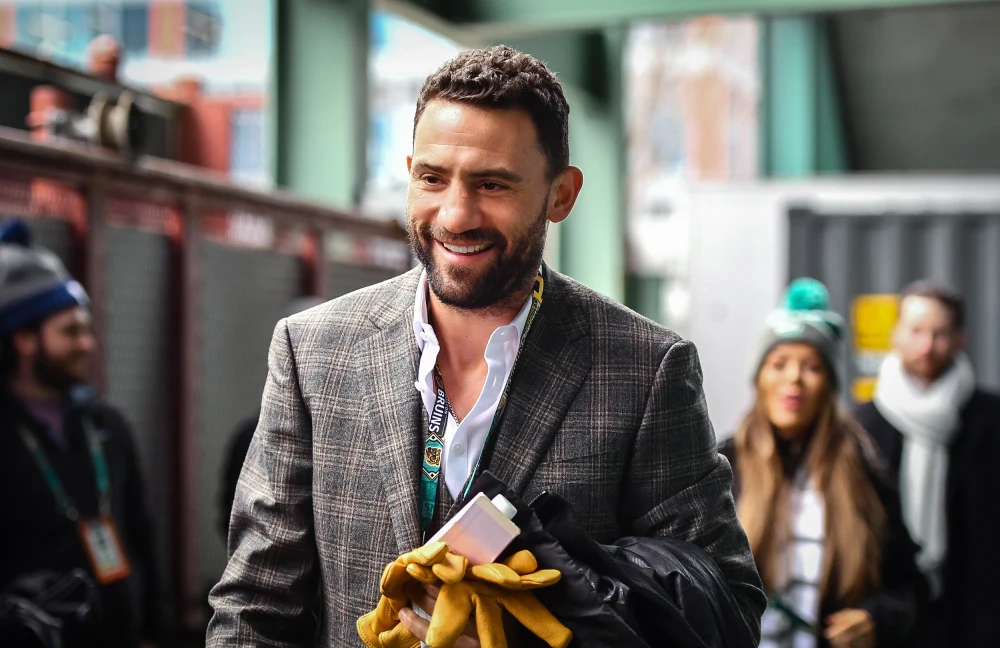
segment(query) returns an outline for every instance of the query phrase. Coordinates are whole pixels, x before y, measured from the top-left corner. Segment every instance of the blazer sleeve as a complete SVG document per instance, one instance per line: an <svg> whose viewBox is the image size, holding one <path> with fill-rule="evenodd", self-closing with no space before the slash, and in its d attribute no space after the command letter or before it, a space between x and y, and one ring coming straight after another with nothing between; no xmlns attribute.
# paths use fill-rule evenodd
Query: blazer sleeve
<svg viewBox="0 0 1000 648"><path fill-rule="evenodd" d="M737 518L731 490L732 473L728 462L719 454L702 387L702 371L695 347L688 341L677 341L667 350L658 368L633 447L622 500L622 523L633 535L672 537L692 543L704 549L720 568L739 607L739 611L755 639L759 641L761 616L766 606L766 600L746 536Z"/></svg>
<svg viewBox="0 0 1000 648"><path fill-rule="evenodd" d="M312 518L312 445L311 422L301 394L287 320L283 320L276 326L269 351L268 370L258 427L253 437L236 490L229 537L229 561L220 582L212 589L209 599L214 612L208 628L206 646L214 648L245 646L284 648L312 645L315 639L318 598L318 566Z"/></svg>
<svg viewBox="0 0 1000 648"><path fill-rule="evenodd" d="M913 628L929 597L928 583L914 561L919 548L913 541L904 523L898 493L874 473L871 478L886 513L886 526L882 554L882 588L876 593L864 599L859 606L870 614L875 626L877 646L902 646Z"/></svg>

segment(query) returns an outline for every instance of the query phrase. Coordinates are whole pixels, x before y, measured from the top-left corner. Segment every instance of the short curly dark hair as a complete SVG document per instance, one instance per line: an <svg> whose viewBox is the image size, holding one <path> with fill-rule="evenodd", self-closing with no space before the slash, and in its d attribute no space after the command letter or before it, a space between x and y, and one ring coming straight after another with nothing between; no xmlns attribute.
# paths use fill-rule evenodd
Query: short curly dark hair
<svg viewBox="0 0 1000 648"><path fill-rule="evenodd" d="M518 109L526 111L533 121L541 147L547 158L550 177L554 177L569 166L569 106L560 83L555 74L536 58L504 45L497 45L489 48L465 51L443 65L425 81L418 98L414 122L414 137L417 125L427 104L434 99L463 103L485 108Z"/></svg>

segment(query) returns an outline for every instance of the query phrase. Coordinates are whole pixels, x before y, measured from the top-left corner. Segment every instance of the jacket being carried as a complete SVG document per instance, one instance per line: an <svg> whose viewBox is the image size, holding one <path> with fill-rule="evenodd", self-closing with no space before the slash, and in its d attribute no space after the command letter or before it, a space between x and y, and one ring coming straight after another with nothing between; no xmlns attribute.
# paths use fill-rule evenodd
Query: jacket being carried
<svg viewBox="0 0 1000 648"><path fill-rule="evenodd" d="M672 538L625 537L610 545L601 545L580 528L567 501L555 493L543 493L527 505L502 483L487 471L474 485L471 492L484 492L489 498L501 493L519 510L514 520L522 532L504 554L526 549L532 551L542 568L557 569L563 575L557 584L535 591L538 598L574 635L573 646L588 647L643 648L666 645L681 648L749 648L757 645L756 630L746 623L721 571L708 554L694 544ZM517 638L509 643L520 646L542 645L537 638L522 631L508 618L507 634Z"/></svg>

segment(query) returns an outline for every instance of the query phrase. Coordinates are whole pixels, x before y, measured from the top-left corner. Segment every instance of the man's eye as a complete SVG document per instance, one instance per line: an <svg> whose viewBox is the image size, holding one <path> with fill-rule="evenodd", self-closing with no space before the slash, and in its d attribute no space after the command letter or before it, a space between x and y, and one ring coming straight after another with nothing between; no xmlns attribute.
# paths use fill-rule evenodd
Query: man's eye
<svg viewBox="0 0 1000 648"><path fill-rule="evenodd" d="M494 191L498 190L503 189L503 186L495 182L483 182L482 187L488 191Z"/></svg>
<svg viewBox="0 0 1000 648"><path fill-rule="evenodd" d="M434 176L428 175L422 176L422 181L427 184L431 184L432 185L440 183L440 178Z"/></svg>

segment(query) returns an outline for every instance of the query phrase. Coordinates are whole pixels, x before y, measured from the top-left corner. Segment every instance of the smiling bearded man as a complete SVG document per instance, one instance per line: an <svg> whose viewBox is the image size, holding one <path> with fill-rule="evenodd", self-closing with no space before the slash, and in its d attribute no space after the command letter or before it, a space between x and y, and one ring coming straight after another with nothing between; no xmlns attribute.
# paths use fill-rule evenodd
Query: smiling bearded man
<svg viewBox="0 0 1000 648"><path fill-rule="evenodd" d="M541 62L505 46L462 53L427 79L417 103L407 199L410 242L422 267L279 322L273 338L259 424L240 477L231 525L229 566L210 598L215 610L207 646L357 646L357 620L378 604L383 567L425 542L467 501L472 484L487 469L526 502L546 491L566 498L584 534L606 544L626 537L683 539L703 549L729 591L743 641L730 637L728 646L755 643L765 602L746 537L735 515L728 463L719 456L702 389L700 365L693 345L542 264L546 227L568 218L583 184L582 170L569 164L568 107L559 81ZM427 637L427 623L406 606L397 615L413 641ZM412 594L411 605L432 611L436 592L432 589ZM477 645L474 622L455 646ZM443 436L428 424L446 417Z"/></svg>

